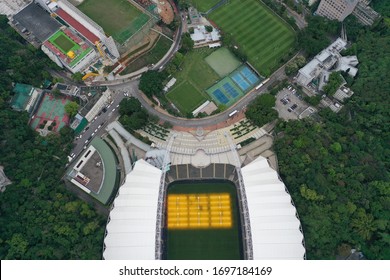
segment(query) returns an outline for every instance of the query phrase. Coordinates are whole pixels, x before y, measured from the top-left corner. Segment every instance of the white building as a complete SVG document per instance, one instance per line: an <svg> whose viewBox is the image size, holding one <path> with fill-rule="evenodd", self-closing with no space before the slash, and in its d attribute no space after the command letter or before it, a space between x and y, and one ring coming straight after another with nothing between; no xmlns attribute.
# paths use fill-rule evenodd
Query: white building
<svg viewBox="0 0 390 280"><path fill-rule="evenodd" d="M308 87L309 85L313 88L320 89L327 83L329 74L334 71L343 71L348 72L349 76L355 77L358 71L356 67L359 63L356 56L349 56L343 57L340 53L341 51L346 49L347 43L343 39L339 38L325 49L318 54L308 63L304 67L299 70L296 78L298 83L303 86ZM313 85L314 82L317 85Z"/></svg>

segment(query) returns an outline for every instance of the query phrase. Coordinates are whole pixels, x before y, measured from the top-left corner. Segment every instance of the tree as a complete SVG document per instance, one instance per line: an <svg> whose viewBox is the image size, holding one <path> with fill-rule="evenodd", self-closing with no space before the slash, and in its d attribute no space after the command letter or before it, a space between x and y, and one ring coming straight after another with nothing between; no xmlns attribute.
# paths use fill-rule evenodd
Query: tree
<svg viewBox="0 0 390 280"><path fill-rule="evenodd" d="M270 94L266 93L261 95L254 100L254 102L249 105L248 109L245 114L247 118L253 122L257 126L261 127L266 124L277 118L278 114L273 108L275 105L276 98Z"/></svg>
<svg viewBox="0 0 390 280"><path fill-rule="evenodd" d="M329 77L329 80L327 84L323 87L323 91L328 95L334 95L339 88L343 83L344 81L341 75L337 72L332 72Z"/></svg>
<svg viewBox="0 0 390 280"><path fill-rule="evenodd" d="M162 92L163 86L163 82L166 77L166 73L160 72L154 70L150 70L142 74L139 85L139 89L145 93L150 99L154 95L158 95Z"/></svg>
<svg viewBox="0 0 390 280"><path fill-rule="evenodd" d="M51 92L54 97L58 97L61 96L61 91L60 90L56 88L57 89L52 90Z"/></svg>
<svg viewBox="0 0 390 280"><path fill-rule="evenodd" d="M186 33L182 35L182 45L180 49L180 52L184 54L192 50L194 46L194 42L190 36L190 34L188 33Z"/></svg>
<svg viewBox="0 0 390 280"><path fill-rule="evenodd" d="M140 102L137 98L133 97L128 97L130 98L124 99L120 102L119 111L121 115L127 114L125 115L131 115L136 112L142 109L140 108L142 107Z"/></svg>
<svg viewBox="0 0 390 280"><path fill-rule="evenodd" d="M79 105L78 106L77 102L72 101L72 102L67 103L64 108L66 113L68 114L70 118L72 118L78 113Z"/></svg>
<svg viewBox="0 0 390 280"><path fill-rule="evenodd" d="M209 25L207 25L206 27L205 25L205 30L210 33L213 31L213 27Z"/></svg>
<svg viewBox="0 0 390 280"><path fill-rule="evenodd" d="M71 75L73 76L71 76L73 80L77 82L81 82L83 81L82 79L84 75L82 73L78 72L75 73Z"/></svg>

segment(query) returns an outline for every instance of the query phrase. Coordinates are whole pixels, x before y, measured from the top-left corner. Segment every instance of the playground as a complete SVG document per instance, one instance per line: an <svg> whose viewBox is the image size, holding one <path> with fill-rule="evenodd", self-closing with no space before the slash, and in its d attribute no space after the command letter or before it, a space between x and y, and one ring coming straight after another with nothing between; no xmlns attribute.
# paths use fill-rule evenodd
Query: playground
<svg viewBox="0 0 390 280"><path fill-rule="evenodd" d="M79 9L94 21L102 27L107 34L112 36L116 41L122 44L140 29L145 24L149 21L149 16L142 12L127 0L86 0L76 8Z"/></svg>
<svg viewBox="0 0 390 280"><path fill-rule="evenodd" d="M210 182L201 181L193 182L174 183L168 187L167 204L167 258L177 260L182 259L186 260L209 259L242 259L242 248L236 190L235 186L229 182Z"/></svg>
<svg viewBox="0 0 390 280"><path fill-rule="evenodd" d="M281 58L285 56L293 49L295 42L295 34L294 30L263 3L257 0L248 0L244 1L238 0L230 0L207 16L221 28L223 32L231 34L234 40L247 56L250 63L262 74L269 75L279 64Z"/></svg>
<svg viewBox="0 0 390 280"><path fill-rule="evenodd" d="M39 107L30 122L31 126L34 130L51 121L55 123L52 127L52 132L57 132L64 126L69 124L69 118L65 111L65 105L71 101L68 97L61 98L57 98L52 95L46 92L42 99Z"/></svg>

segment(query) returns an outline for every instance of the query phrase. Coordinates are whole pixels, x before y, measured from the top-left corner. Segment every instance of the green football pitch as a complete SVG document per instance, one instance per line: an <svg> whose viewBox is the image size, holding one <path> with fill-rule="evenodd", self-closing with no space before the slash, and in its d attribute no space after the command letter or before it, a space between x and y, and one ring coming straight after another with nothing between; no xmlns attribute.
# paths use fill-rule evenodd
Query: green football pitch
<svg viewBox="0 0 390 280"><path fill-rule="evenodd" d="M181 71L176 72L174 75L177 81L173 88L167 93L167 98L184 114L190 113L208 99L208 97L205 90L219 80L219 76L217 74L209 65L204 58L211 54L215 50L202 48L203 49L195 49L188 53L187 53L181 66Z"/></svg>
<svg viewBox="0 0 390 280"><path fill-rule="evenodd" d="M258 0L230 0L228 3L220 7L208 16L221 28L223 32L230 33L239 46L248 57L248 61L261 73L268 75L279 65L280 59L284 56L294 47L295 39L295 32L266 6Z"/></svg>
<svg viewBox="0 0 390 280"><path fill-rule="evenodd" d="M86 0L76 8L79 9L94 21L100 25L108 35L112 35L114 39L120 43L123 43L143 26L149 19L149 17L134 6L127 0Z"/></svg>
<svg viewBox="0 0 390 280"><path fill-rule="evenodd" d="M49 41L66 55L70 50L74 50L73 51L80 49L80 46L78 45L74 42L61 30L57 31L52 37L49 38Z"/></svg>
<svg viewBox="0 0 390 280"><path fill-rule="evenodd" d="M167 229L166 250L167 259L183 260L230 259L230 260L243 258L240 226L236 190L235 186L230 182L209 182L201 181L192 183L187 182L183 183L174 183L168 187L168 195L173 194L199 194L222 193L229 193L231 198L232 219L233 223L232 228L218 229L214 228L204 229Z"/></svg>

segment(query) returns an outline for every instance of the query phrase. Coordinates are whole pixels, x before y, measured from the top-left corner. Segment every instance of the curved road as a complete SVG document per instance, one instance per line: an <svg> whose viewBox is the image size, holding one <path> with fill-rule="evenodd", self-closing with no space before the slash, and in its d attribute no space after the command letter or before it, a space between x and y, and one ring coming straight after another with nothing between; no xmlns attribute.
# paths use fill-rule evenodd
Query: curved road
<svg viewBox="0 0 390 280"><path fill-rule="evenodd" d="M176 117L160 111L151 106L149 102L147 102L139 92L138 87L139 80L131 81L116 85L109 86L110 89L116 91L127 90L130 94L132 96L136 97L141 103L144 108L151 114L157 116L161 120L170 122L173 126L190 127L205 127L215 125L221 123L225 121L229 118L229 113L235 110L241 111L243 109L249 104L258 96L265 92L268 84L271 84L276 81L281 80L285 78L284 70L284 66L283 66L271 75L269 80L266 85L259 89L247 94L242 98L235 104L226 111L219 114L204 118L198 119L188 119Z"/></svg>

